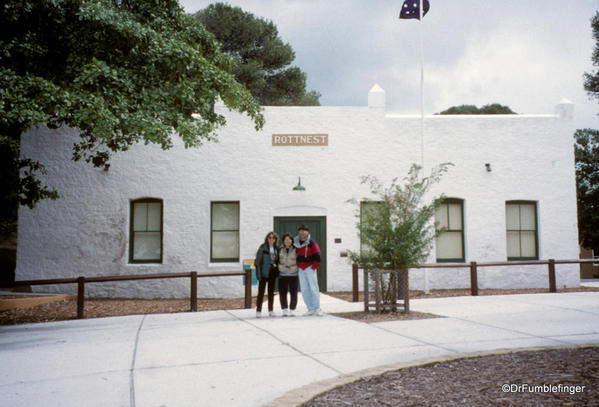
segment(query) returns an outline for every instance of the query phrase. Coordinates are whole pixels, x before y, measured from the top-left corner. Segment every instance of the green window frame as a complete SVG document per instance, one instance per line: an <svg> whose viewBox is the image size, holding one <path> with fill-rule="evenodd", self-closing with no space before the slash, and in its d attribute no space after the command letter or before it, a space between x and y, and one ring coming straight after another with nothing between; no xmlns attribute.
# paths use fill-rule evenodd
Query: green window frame
<svg viewBox="0 0 599 407"><path fill-rule="evenodd" d="M130 201L130 228L129 251L129 263L163 263L163 200L154 198L143 198Z"/></svg>
<svg viewBox="0 0 599 407"><path fill-rule="evenodd" d="M211 203L211 223L210 246L210 261L214 263L223 262L239 262L240 256L240 201L215 201Z"/></svg>
<svg viewBox="0 0 599 407"><path fill-rule="evenodd" d="M457 262L461 263L465 262L464 216L464 200L456 198L446 198L443 202L437 209L435 213L435 224L437 230L442 230L436 239L436 262L440 263L449 262Z"/></svg>
<svg viewBox="0 0 599 407"><path fill-rule="evenodd" d="M506 243L507 257L508 261L523 260L538 260L538 214L536 201L506 201Z"/></svg>

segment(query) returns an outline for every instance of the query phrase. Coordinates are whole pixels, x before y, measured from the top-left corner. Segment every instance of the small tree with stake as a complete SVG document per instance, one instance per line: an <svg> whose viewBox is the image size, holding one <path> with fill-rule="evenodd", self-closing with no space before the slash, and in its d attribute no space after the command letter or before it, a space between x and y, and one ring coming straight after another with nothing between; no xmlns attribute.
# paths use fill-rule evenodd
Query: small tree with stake
<svg viewBox="0 0 599 407"><path fill-rule="evenodd" d="M425 196L432 186L438 182L451 164L446 162L434 168L428 177L420 177L422 168L416 164L412 165L402 185L396 177L387 188L374 176L362 177L362 184L368 184L372 193L376 198L363 201L357 226L361 242L361 251L349 251L350 260L371 273L380 270L405 271L405 283L403 292L398 293L398 272L392 272L375 287L377 298L382 298L383 306L378 311L396 310L396 298L403 298L405 302L408 297L407 278L407 269L421 264L429 255L434 239L443 230L436 230L433 220L436 209L441 205L444 196L435 197L429 202L424 202ZM348 202L358 204L354 198Z"/></svg>

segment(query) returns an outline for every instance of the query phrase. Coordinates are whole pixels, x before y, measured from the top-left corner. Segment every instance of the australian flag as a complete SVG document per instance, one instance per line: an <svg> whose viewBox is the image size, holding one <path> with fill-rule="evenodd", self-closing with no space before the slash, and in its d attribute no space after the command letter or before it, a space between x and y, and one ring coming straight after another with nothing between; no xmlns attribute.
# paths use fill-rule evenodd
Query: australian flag
<svg viewBox="0 0 599 407"><path fill-rule="evenodd" d="M420 12L419 10L420 0L405 0L402 6L399 18L402 19L420 19ZM423 0L423 17L429 11L430 5L428 0Z"/></svg>

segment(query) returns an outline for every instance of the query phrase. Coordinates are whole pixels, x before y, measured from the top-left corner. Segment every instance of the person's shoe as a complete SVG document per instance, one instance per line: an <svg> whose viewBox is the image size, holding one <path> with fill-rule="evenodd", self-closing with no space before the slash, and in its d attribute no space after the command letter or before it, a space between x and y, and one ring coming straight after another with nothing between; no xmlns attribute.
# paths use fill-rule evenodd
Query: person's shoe
<svg viewBox="0 0 599 407"><path fill-rule="evenodd" d="M257 311L256 314L256 318L261 318L262 316L262 315L261 311Z"/></svg>
<svg viewBox="0 0 599 407"><path fill-rule="evenodd" d="M314 315L321 317L324 315L323 311L320 309L318 309L318 310L314 312Z"/></svg>
<svg viewBox="0 0 599 407"><path fill-rule="evenodd" d="M275 317L275 313L273 311L269 311L269 317Z"/></svg>
<svg viewBox="0 0 599 407"><path fill-rule="evenodd" d="M303 315L306 316L312 316L314 315L314 311L308 311Z"/></svg>
<svg viewBox="0 0 599 407"><path fill-rule="evenodd" d="M282 316L284 317L288 317L289 315L289 310L287 309L283 309L282 312Z"/></svg>
<svg viewBox="0 0 599 407"><path fill-rule="evenodd" d="M295 317L296 315L295 311L296 310L293 309L289 310L289 316L291 317Z"/></svg>

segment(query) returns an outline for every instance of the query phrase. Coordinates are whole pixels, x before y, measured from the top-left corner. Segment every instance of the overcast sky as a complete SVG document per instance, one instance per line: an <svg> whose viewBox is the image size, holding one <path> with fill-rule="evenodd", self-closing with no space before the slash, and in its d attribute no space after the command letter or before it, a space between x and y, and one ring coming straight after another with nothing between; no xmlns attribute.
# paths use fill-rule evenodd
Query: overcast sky
<svg viewBox="0 0 599 407"><path fill-rule="evenodd" d="M563 97L575 103L575 128L591 127L599 129L599 102L589 99L583 88L583 73L592 71L591 55L594 44L589 21L599 8L599 0L430 0L430 11L424 19L424 76L425 114L435 113L455 105L500 103L519 113L553 113L555 106ZM420 113L420 41L418 20L399 20L398 16L403 0L229 0L228 3L275 22L283 41L290 43L296 54L295 64L307 73L308 89L321 92L321 105L336 106L363 106L367 104L367 92L377 82L386 92L388 111L410 114ZM214 2L207 0L180 0L186 11L193 13Z"/></svg>

